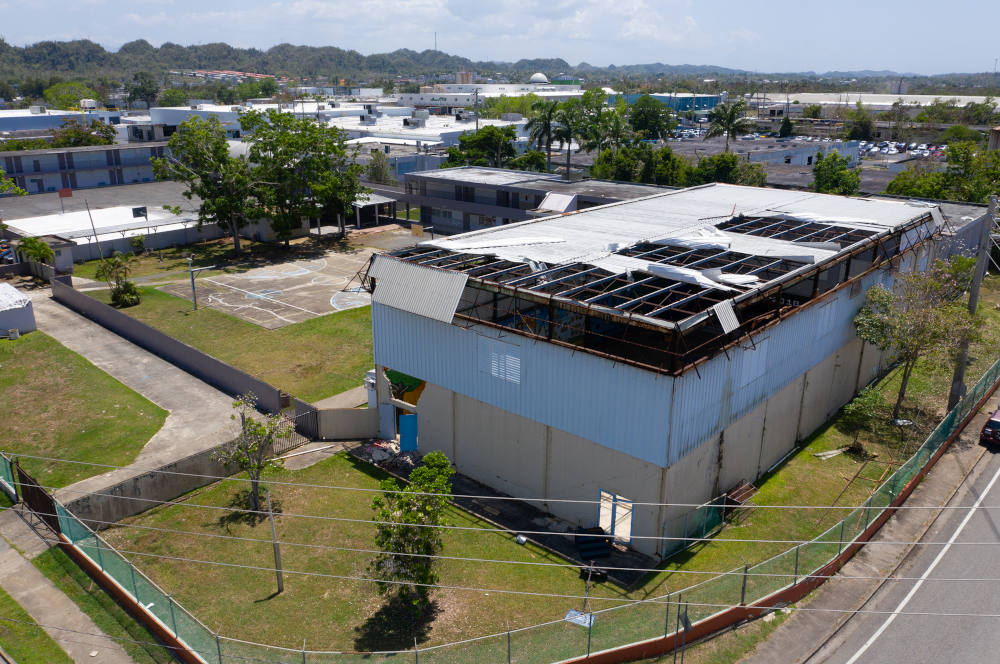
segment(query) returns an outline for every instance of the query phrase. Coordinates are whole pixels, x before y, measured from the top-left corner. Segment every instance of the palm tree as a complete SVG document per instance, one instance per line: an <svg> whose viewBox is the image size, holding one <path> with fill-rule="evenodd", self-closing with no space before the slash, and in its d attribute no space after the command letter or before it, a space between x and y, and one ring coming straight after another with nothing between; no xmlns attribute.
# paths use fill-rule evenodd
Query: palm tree
<svg viewBox="0 0 1000 664"><path fill-rule="evenodd" d="M19 245L18 250L26 260L41 263L50 263L54 258L54 251L50 245L36 237L25 237L19 241Z"/></svg>
<svg viewBox="0 0 1000 664"><path fill-rule="evenodd" d="M558 102L554 101L536 100L531 107L535 114L526 124L525 128L529 135L530 140L537 145L540 150L544 147L546 154L546 170L551 173L551 150L552 144L555 140L556 118L559 106Z"/></svg>
<svg viewBox="0 0 1000 664"><path fill-rule="evenodd" d="M722 135L726 136L725 152L728 152L730 139L735 138L737 134L749 132L754 127L754 121L746 116L746 102L743 98L731 103L721 103L712 110L709 116L711 123L704 139Z"/></svg>
<svg viewBox="0 0 1000 664"><path fill-rule="evenodd" d="M571 147L573 140L582 136L584 128L584 119L579 99L571 99L559 105L555 119L558 124L553 133L555 140L559 141L561 147L566 145L566 178L570 179L571 155Z"/></svg>

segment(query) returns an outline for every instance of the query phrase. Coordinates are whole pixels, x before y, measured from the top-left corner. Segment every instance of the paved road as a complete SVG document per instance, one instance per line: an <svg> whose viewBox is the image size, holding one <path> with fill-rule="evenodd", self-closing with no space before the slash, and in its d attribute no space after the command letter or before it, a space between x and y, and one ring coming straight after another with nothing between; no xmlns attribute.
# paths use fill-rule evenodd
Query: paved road
<svg viewBox="0 0 1000 664"><path fill-rule="evenodd" d="M945 512L929 530L922 541L943 543L916 546L895 575L923 580L889 582L864 606L864 610L890 613L858 614L846 623L840 634L808 661L815 663L844 664L906 662L987 662L1000 660L1000 617L943 616L914 614L1000 614L1000 510L953 509ZM1000 454L989 452L982 457L965 488L959 491L950 504L963 507L1000 505ZM985 579L999 579L995 581L946 581L940 579ZM968 544L988 541L988 545Z"/></svg>

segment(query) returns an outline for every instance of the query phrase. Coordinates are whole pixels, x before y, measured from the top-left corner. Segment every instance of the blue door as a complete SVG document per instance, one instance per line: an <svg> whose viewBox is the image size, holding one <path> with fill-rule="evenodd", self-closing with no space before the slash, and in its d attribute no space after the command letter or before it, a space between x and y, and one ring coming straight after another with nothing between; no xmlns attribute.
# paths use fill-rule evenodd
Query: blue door
<svg viewBox="0 0 1000 664"><path fill-rule="evenodd" d="M417 451L417 414L403 414L399 416L399 426L400 448L402 452Z"/></svg>

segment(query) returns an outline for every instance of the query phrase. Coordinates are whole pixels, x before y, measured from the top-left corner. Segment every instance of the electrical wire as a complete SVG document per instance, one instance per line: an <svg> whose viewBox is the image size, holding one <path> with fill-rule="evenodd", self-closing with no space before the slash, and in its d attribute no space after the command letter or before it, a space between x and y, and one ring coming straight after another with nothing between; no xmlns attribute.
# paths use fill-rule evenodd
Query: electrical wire
<svg viewBox="0 0 1000 664"><path fill-rule="evenodd" d="M475 494L449 494L382 489L282 481L269 479L261 482L274 486L283 486L381 494L383 493L441 497L480 500L600 505L602 500L519 497ZM250 478L231 476L222 476L175 471L131 465L125 466L2 451L8 456L52 462L91 466L116 470L127 470L140 472L144 474L151 473L233 482L250 483ZM754 509L820 510L851 511L865 506L809 505L756 505ZM685 503L628 501L634 507L684 507L688 508L713 507L712 503ZM891 508L902 510L947 509L967 509L960 506L941 507L933 506L901 506ZM1000 510L1000 505L995 506L978 506L977 510ZM72 487L61 487L57 490L68 490Z"/></svg>
<svg viewBox="0 0 1000 664"><path fill-rule="evenodd" d="M780 573L744 572L742 568L725 571L695 570L608 566L594 564L594 571L621 572L661 573L670 575L721 576L739 576L777 578L798 578L894 581L917 581L919 577L854 575L823 575L800 573ZM119 528L140 530L266 545L278 544L283 546L298 547L333 551L379 555L387 552L381 550L345 547L324 544L245 537L118 522L84 519L88 522ZM580 563L564 563L525 561L399 552L393 552L392 556L425 558L463 562L518 565L533 567L547 567L586 570L588 565ZM965 582L1000 582L1000 577L964 577L950 578L936 577L926 579L930 581ZM841 543L832 541L820 543L831 547ZM55 514L34 512L38 516L59 516ZM0 507L0 510L15 510L15 507ZM915 544L915 542L906 542L898 544ZM50 543L62 540L49 539ZM852 544L845 541L844 546Z"/></svg>

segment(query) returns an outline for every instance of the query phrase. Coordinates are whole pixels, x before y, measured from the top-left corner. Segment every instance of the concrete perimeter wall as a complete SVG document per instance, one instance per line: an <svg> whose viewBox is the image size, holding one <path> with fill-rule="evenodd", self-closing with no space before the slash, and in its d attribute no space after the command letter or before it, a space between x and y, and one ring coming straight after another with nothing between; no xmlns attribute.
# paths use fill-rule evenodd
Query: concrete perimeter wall
<svg viewBox="0 0 1000 664"><path fill-rule="evenodd" d="M140 513L157 506L160 501L171 501L190 491L215 482L214 477L228 477L240 471L236 464L224 464L216 460L215 456L221 445L164 465L155 470L137 475L101 491L101 495L86 495L78 498L68 493L64 501L66 508L96 530L104 529L123 519Z"/></svg>
<svg viewBox="0 0 1000 664"><path fill-rule="evenodd" d="M97 323L223 391L234 396L252 391L257 398L259 409L266 412L277 412L281 410L281 394L278 389L217 359L179 341L59 281L53 281L52 286L53 299Z"/></svg>
<svg viewBox="0 0 1000 664"><path fill-rule="evenodd" d="M305 436L319 440L357 440L377 437L379 432L378 409L354 408L315 409L311 404L298 399L294 400L296 429Z"/></svg>

